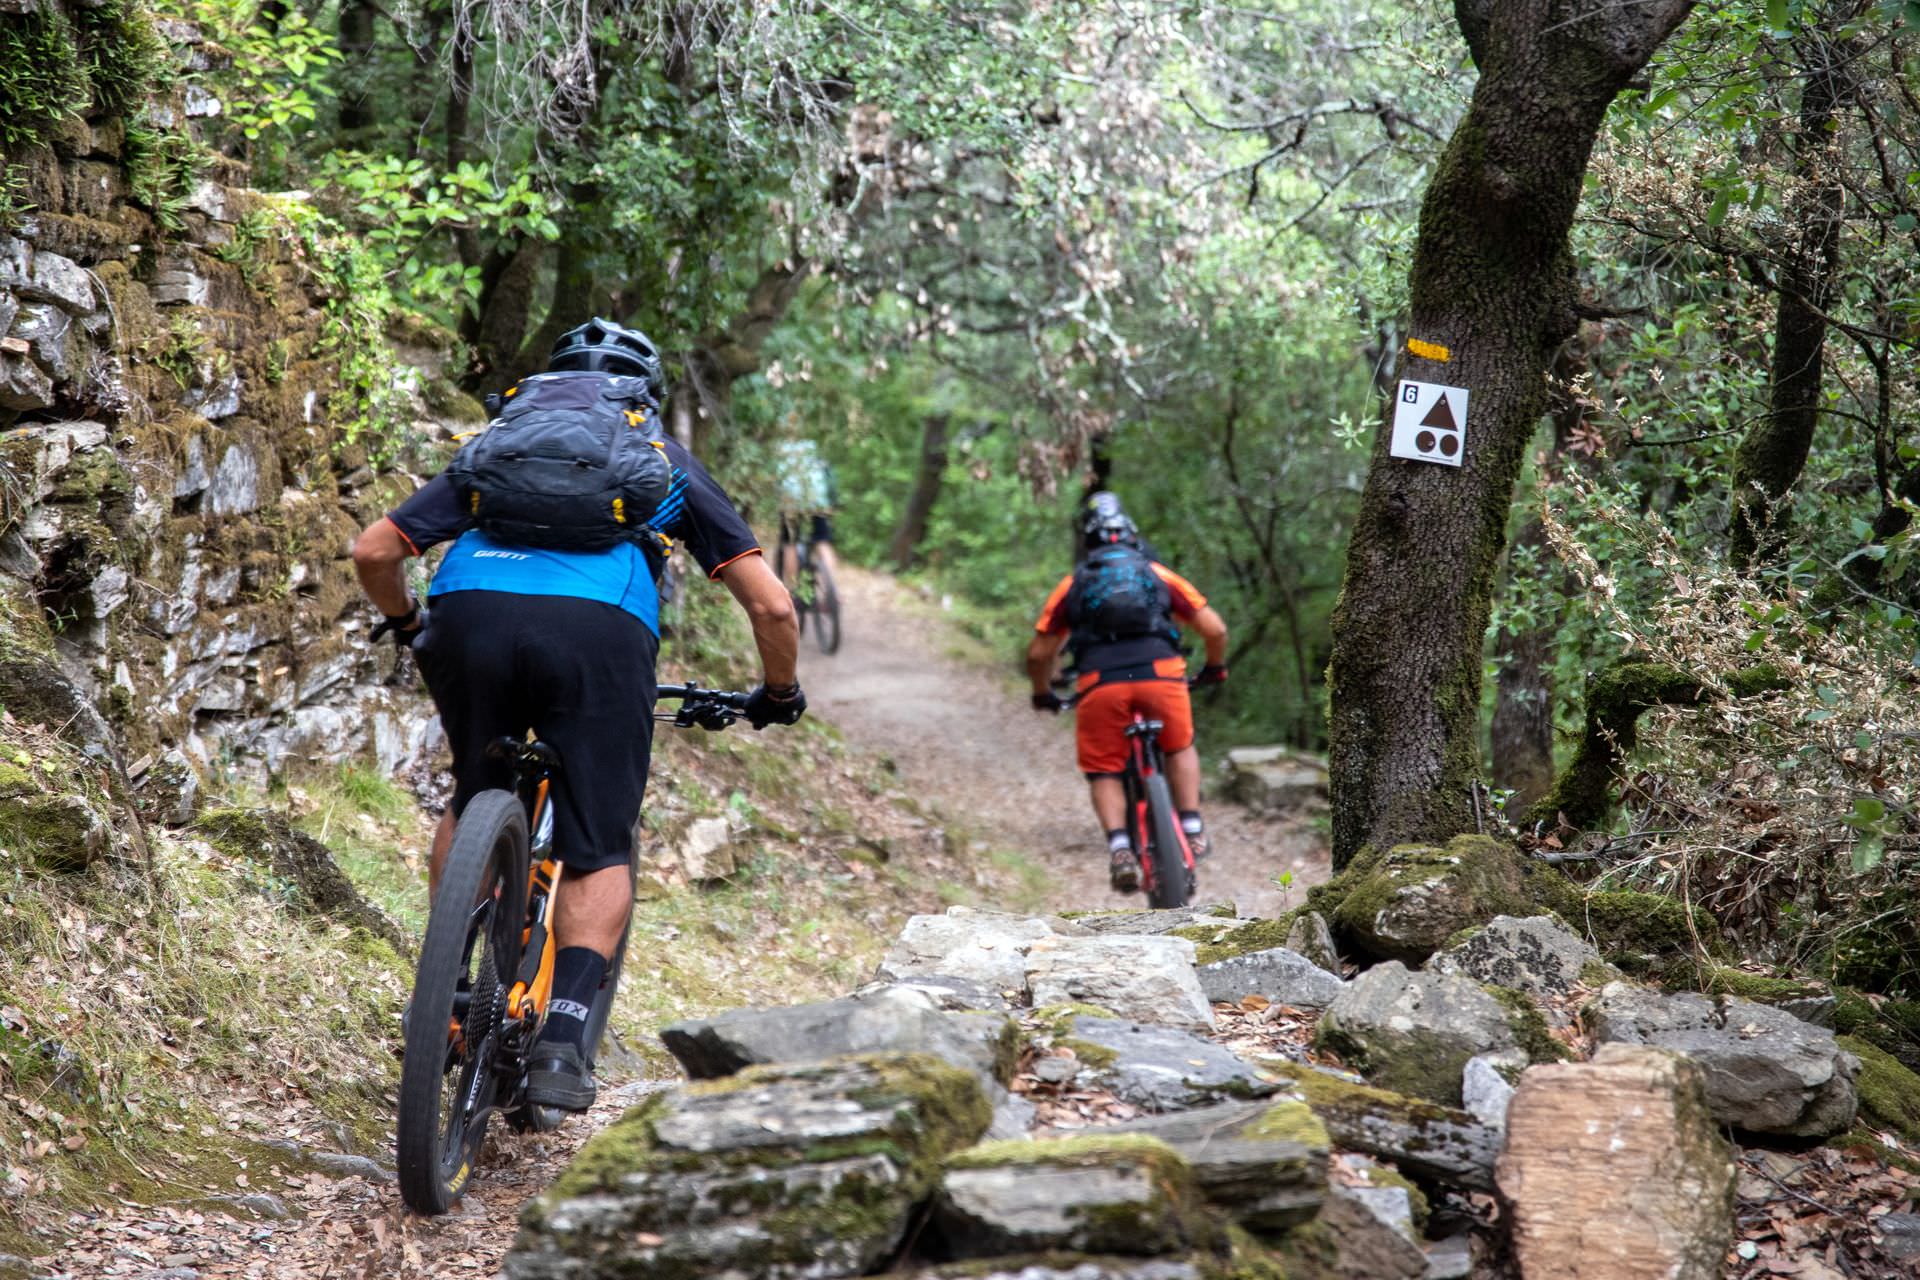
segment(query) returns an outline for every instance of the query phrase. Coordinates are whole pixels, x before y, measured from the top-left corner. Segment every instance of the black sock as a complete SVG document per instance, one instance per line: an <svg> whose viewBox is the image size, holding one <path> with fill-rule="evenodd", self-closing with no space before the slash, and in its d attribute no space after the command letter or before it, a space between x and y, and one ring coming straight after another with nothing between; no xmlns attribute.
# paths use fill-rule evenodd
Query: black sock
<svg viewBox="0 0 1920 1280"><path fill-rule="evenodd" d="M556 955L552 993L547 1005L547 1017L540 1036L541 1042L565 1042L584 1049L583 1039L592 1004L606 970L607 960L592 949L583 947L561 948Z"/></svg>
<svg viewBox="0 0 1920 1280"><path fill-rule="evenodd" d="M1179 815L1183 832L1189 836L1201 833L1204 829L1201 813L1197 810L1189 811L1179 811Z"/></svg>

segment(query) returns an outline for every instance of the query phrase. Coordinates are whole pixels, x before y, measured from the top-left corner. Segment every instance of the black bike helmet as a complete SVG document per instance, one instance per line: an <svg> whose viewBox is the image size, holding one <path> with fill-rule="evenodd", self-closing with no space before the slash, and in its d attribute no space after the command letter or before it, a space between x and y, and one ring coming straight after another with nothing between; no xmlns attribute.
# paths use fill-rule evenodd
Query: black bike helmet
<svg viewBox="0 0 1920 1280"><path fill-rule="evenodd" d="M662 394L664 384L661 359L657 347L642 333L596 317L562 335L552 349L548 365L550 371L592 371L646 378L651 393L657 398Z"/></svg>
<svg viewBox="0 0 1920 1280"><path fill-rule="evenodd" d="M1125 513L1117 496L1109 491L1098 491L1089 498L1083 510L1082 530L1086 547L1090 549L1103 545L1119 543L1138 547L1140 542L1137 526Z"/></svg>

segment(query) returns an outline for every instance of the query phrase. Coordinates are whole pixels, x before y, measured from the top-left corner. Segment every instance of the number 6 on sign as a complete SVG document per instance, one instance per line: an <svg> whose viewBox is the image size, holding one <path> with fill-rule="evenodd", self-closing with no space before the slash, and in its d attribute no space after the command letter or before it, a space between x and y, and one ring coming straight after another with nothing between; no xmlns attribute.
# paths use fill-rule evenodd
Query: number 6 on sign
<svg viewBox="0 0 1920 1280"><path fill-rule="evenodd" d="M1399 383L1390 443L1390 457L1458 467L1462 465L1469 393L1465 388L1405 380Z"/></svg>

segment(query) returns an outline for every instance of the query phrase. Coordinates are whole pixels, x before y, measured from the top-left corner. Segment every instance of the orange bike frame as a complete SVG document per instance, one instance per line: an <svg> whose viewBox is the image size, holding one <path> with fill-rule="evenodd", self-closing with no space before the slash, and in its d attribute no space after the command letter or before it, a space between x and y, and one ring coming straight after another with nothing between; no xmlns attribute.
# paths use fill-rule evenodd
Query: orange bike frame
<svg viewBox="0 0 1920 1280"><path fill-rule="evenodd" d="M531 867L528 901L541 903L539 918L530 918L523 931L522 948L531 945L537 926L542 939L540 961L532 982L516 981L508 996L507 1009L509 1017L520 1019L538 1018L545 1013L551 993L557 951L552 924L557 885L561 874L561 865L556 858L550 856ZM541 817L549 801L549 782L544 780L539 785L533 812L532 830L539 831Z"/></svg>

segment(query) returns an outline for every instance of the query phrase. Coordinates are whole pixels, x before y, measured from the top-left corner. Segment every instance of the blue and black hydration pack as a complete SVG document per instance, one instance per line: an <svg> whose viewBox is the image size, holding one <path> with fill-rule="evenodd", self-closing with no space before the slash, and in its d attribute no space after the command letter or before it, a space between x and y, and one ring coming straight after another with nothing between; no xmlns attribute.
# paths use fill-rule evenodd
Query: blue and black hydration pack
<svg viewBox="0 0 1920 1280"><path fill-rule="evenodd" d="M1172 620L1170 590L1154 571L1151 559L1138 548L1124 543L1115 543L1091 549L1075 569L1064 607L1076 650L1089 644L1108 643L1157 635L1173 639L1179 635Z"/></svg>
<svg viewBox="0 0 1920 1280"><path fill-rule="evenodd" d="M670 490L672 466L665 452L659 409L646 378L572 371L530 376L506 391L489 426L457 453L446 470L479 529L501 543L567 551L605 551L627 540L641 545L657 568L666 550L663 537L649 524Z"/></svg>

